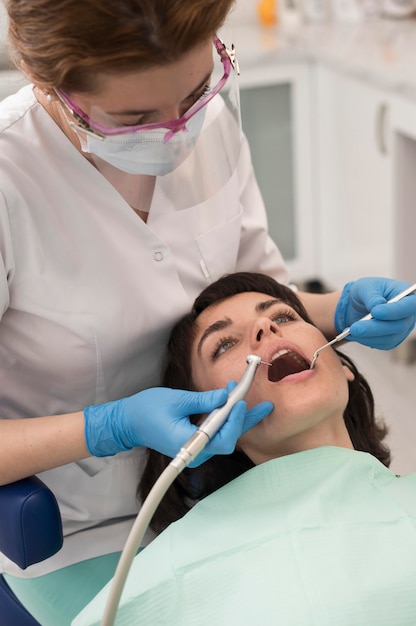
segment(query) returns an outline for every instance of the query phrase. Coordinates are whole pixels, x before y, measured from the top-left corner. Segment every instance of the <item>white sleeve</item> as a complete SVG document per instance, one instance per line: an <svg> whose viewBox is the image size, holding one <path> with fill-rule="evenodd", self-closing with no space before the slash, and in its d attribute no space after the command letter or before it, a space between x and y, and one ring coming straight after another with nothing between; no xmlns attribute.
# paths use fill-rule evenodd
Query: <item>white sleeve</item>
<svg viewBox="0 0 416 626"><path fill-rule="evenodd" d="M287 284L289 279L288 271L280 251L268 233L267 215L264 204L254 173L247 139L243 137L239 163L240 199L243 209L242 233L239 254L237 271L255 271L269 275L281 282Z"/></svg>

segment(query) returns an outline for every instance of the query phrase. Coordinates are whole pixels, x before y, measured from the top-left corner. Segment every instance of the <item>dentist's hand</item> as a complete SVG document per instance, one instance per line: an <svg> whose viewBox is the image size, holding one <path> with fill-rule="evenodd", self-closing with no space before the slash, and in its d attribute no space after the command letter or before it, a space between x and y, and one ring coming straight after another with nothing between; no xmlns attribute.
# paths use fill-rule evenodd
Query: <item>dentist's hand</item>
<svg viewBox="0 0 416 626"><path fill-rule="evenodd" d="M362 278L345 285L336 309L334 322L338 333L342 332L346 327L351 327L350 335L345 339L358 342L371 347L386 350L392 349L401 343L414 328L416 319L416 295L412 294L395 303L385 304L390 300L411 285L406 282L384 278ZM370 311L374 319L362 322L357 321Z"/></svg>
<svg viewBox="0 0 416 626"><path fill-rule="evenodd" d="M238 439L243 434L255 426L273 410L274 406L272 402L266 401L258 404L247 411L246 401L242 400L235 404L226 421L210 442L188 466L192 468L197 467L213 456L218 455L231 454L234 450ZM230 381L227 385L227 391L228 395L234 389L237 384L235 381Z"/></svg>
<svg viewBox="0 0 416 626"><path fill-rule="evenodd" d="M227 398L227 391L223 389L205 392L194 392L165 388L151 388L124 399L100 405L89 406L84 409L85 436L88 449L91 454L98 457L109 456L139 446L149 447L173 458L188 439L193 435L198 428L190 423L189 416L196 414L206 414L224 404ZM194 467L215 454L228 454L233 451L237 440L243 433L264 418L272 409L273 405L268 402L259 404L246 413L245 402L241 401L235 405L225 424L194 462Z"/></svg>

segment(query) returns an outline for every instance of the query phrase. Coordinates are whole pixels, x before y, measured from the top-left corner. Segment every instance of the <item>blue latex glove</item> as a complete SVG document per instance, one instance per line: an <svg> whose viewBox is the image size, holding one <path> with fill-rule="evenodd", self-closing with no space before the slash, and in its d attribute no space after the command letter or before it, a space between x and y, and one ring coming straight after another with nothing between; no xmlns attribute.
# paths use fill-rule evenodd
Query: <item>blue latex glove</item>
<svg viewBox="0 0 416 626"><path fill-rule="evenodd" d="M362 278L345 285L336 309L334 322L338 334L348 327L351 327L350 335L345 339L355 341L373 348L388 350L397 346L405 339L415 326L416 316L416 295L412 294L395 303L384 304L411 285L406 282L384 278ZM356 321L370 312L375 319L362 322Z"/></svg>
<svg viewBox="0 0 416 626"><path fill-rule="evenodd" d="M138 393L130 397L100 405L89 406L84 409L85 433L87 446L91 455L99 457L108 456L139 446L149 447L173 458L179 451L182 446L194 433L198 428L189 421L189 415L210 413L214 409L224 404L227 398L227 391L223 389L205 392L194 392L165 388L151 388ZM234 450L237 440L241 434L256 424L269 414L273 407L271 402L263 402L246 412L246 402L240 401L234 407L224 425L194 462L193 466L199 465L214 454L229 454Z"/></svg>
<svg viewBox="0 0 416 626"><path fill-rule="evenodd" d="M237 441L241 435L252 428L271 412L274 407L273 403L268 401L263 402L256 405L247 411L246 401L242 400L235 404L226 421L212 440L188 466L192 468L197 467L214 455L225 454L230 454L234 451ZM230 381L226 386L228 395L237 384L235 381Z"/></svg>

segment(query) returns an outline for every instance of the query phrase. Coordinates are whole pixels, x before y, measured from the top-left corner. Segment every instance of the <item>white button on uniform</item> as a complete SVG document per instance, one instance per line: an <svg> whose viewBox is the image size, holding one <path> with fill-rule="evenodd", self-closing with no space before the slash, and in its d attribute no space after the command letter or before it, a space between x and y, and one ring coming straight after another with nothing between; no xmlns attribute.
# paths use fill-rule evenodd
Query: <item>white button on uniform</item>
<svg viewBox="0 0 416 626"><path fill-rule="evenodd" d="M155 261L162 261L164 257L163 253L160 251L155 251L153 255Z"/></svg>

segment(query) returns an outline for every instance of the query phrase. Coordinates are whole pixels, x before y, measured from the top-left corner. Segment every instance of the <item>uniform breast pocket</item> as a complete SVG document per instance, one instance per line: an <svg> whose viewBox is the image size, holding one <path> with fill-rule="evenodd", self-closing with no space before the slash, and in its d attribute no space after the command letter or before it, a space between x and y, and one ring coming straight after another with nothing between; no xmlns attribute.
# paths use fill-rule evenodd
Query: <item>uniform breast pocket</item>
<svg viewBox="0 0 416 626"><path fill-rule="evenodd" d="M206 277L213 281L228 273L234 272L236 268L241 238L242 216L242 209L240 205L238 212L229 220L213 228L196 238L196 242L198 247L201 258L201 263Z"/></svg>

